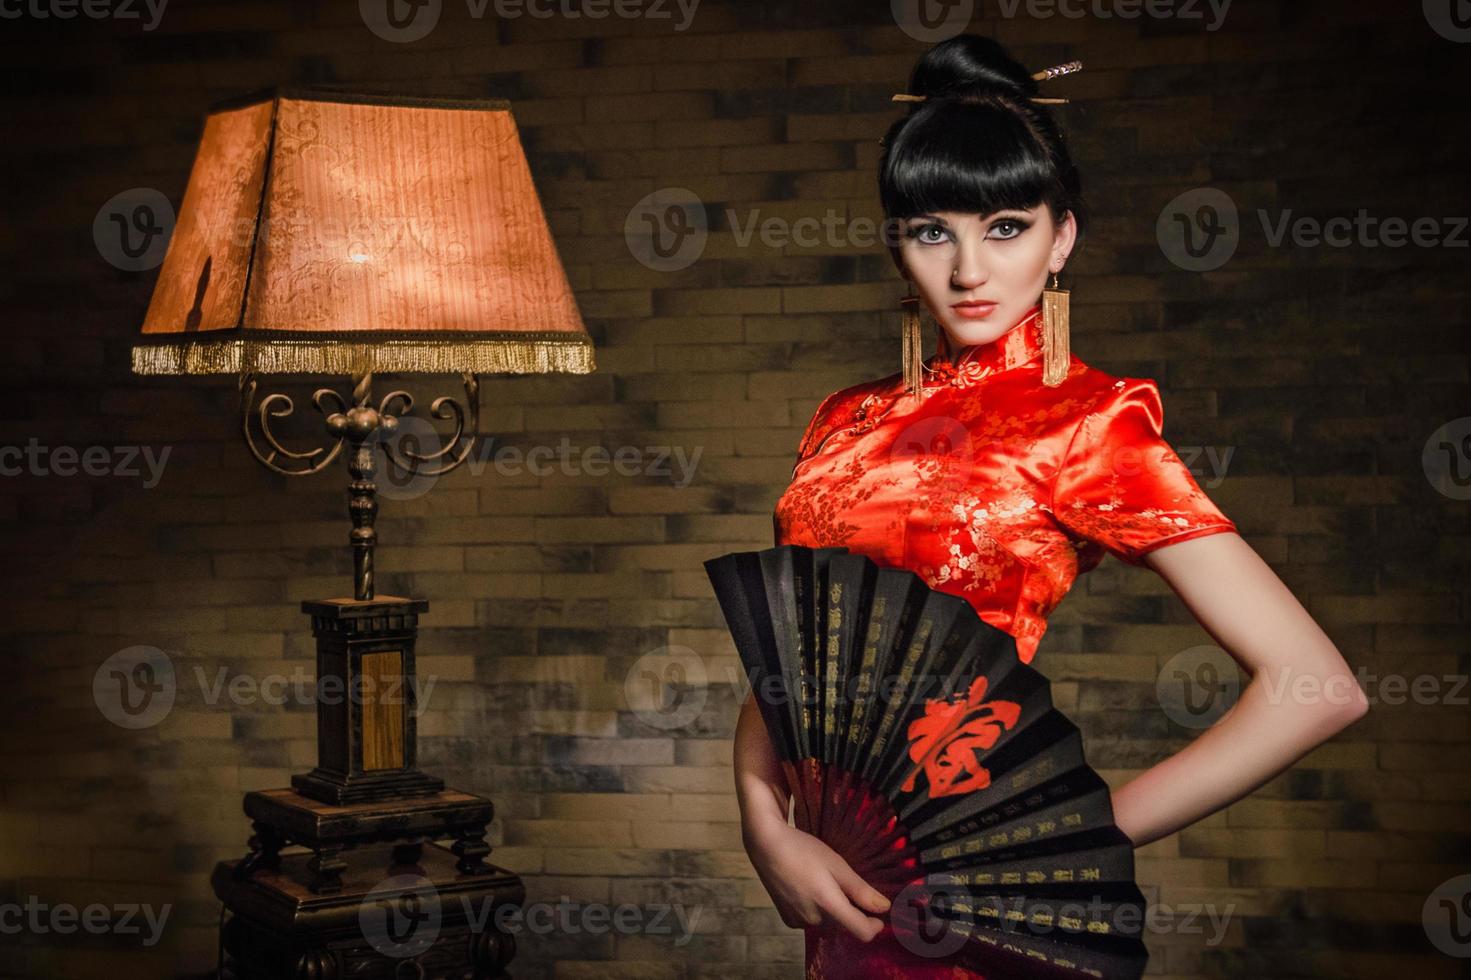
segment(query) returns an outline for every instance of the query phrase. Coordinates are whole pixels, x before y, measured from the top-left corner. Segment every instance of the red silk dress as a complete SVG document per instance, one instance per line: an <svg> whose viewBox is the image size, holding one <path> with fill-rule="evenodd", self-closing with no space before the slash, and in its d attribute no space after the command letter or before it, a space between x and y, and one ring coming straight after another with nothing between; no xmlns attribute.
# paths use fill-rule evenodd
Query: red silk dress
<svg viewBox="0 0 1471 980"><path fill-rule="evenodd" d="M1020 660L1031 663L1050 614L1080 574L1094 568L1107 552L1134 566L1156 547L1237 528L1203 492L1162 434L1162 404L1156 383L1149 379L1112 376L1072 358L1067 377L1057 388L1042 385L1041 306L1035 306L995 342L964 347L952 362L943 350L926 362L923 399L905 393L899 373L839 390L820 403L801 440L791 482L773 513L776 545L843 546L884 566L910 568L932 588L967 599L981 619L1014 636ZM861 944L839 926L807 931L807 975L812 980L841 977L978 978L982 975L942 960L918 958L901 947L888 927L870 944Z"/></svg>

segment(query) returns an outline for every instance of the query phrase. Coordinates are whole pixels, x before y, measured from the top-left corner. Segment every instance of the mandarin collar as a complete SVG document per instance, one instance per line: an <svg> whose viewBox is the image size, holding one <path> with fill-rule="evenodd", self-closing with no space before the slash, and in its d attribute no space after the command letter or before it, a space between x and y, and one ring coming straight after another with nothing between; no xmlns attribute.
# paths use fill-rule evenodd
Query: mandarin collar
<svg viewBox="0 0 1471 980"><path fill-rule="evenodd" d="M1027 364L1043 355L1041 305L1037 304L1030 309L1004 334L990 342L963 346L953 361L948 358L948 338L941 329L936 353L925 364L923 387L930 388L946 385L965 386L993 374Z"/></svg>

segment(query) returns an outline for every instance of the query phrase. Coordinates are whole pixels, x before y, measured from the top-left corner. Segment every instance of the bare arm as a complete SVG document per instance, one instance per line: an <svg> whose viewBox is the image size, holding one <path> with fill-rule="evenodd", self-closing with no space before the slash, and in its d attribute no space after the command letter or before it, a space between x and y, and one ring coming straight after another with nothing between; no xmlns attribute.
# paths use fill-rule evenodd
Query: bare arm
<svg viewBox="0 0 1471 980"><path fill-rule="evenodd" d="M1364 714L1369 704L1341 653L1275 573L1238 534L1225 532L1163 546L1146 555L1144 561L1168 582L1216 643L1233 656L1250 679L1233 708L1185 748L1139 775L1113 794L1115 821L1137 847L1166 836L1249 794Z"/></svg>
<svg viewBox="0 0 1471 980"><path fill-rule="evenodd" d="M817 925L828 920L836 922L861 940L870 941L882 930L883 922L875 916L888 910L889 900L860 877L844 859L818 838L790 825L787 820L790 798L779 762L753 696L748 696L740 711L734 741L734 769L744 845L758 875L786 925L794 928Z"/></svg>
<svg viewBox="0 0 1471 980"><path fill-rule="evenodd" d="M734 737L734 763L737 798L740 810L743 836L749 849L753 837L777 825L786 826L790 799L775 751L763 723L754 696L748 695L740 710Z"/></svg>

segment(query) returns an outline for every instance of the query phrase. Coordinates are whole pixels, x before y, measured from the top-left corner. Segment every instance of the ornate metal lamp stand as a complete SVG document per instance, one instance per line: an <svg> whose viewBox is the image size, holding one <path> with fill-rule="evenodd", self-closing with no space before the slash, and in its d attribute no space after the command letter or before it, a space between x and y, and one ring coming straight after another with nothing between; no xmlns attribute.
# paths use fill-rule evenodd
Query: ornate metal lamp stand
<svg viewBox="0 0 1471 980"><path fill-rule="evenodd" d="M515 950L511 936L496 931L488 916L467 914L474 903L497 905L522 902L525 890L516 875L487 865L486 828L494 813L489 800L453 790L417 768L415 648L418 616L428 610L428 600L375 594L374 559L376 511L375 449L381 448L392 466L410 476L438 476L454 470L472 452L478 431L478 380L464 373L465 405L445 395L431 403L433 416L454 421L454 433L432 454L396 449L385 439L414 408L410 394L395 389L373 405L371 371L355 375L350 403L329 387L316 390L312 402L324 416L330 444L303 451L287 449L272 430L271 421L291 416L295 405L286 394L272 393L255 405L257 382L250 374L241 376L242 433L253 455L267 468L290 477L319 473L347 450L354 596L303 601L317 641L318 766L292 778L292 788L247 793L243 806L255 829L246 858L217 865L213 880L216 893L235 914L222 933L222 971L235 978L370 976L384 953L364 934L355 909L393 875L410 875L415 886L401 897L418 903L417 888L458 896L459 903L437 903L439 940L396 964L390 976L500 976ZM289 844L307 848L308 855L281 855Z"/></svg>

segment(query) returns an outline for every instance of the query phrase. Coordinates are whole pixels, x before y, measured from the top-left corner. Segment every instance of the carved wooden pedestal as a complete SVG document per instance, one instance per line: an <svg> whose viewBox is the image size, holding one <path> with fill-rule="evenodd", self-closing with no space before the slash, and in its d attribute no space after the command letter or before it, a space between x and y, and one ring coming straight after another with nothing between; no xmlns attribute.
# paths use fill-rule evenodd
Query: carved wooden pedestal
<svg viewBox="0 0 1471 980"><path fill-rule="evenodd" d="M451 789L416 768L416 693L414 657L418 614L429 608L426 600L384 596L368 599L334 599L303 602L317 640L318 712L318 766L292 778L292 788L247 793L243 806L254 831L246 858L217 865L212 880L215 892L232 916L222 928L221 943L227 976L240 980L315 980L388 978L422 980L473 980L501 976L515 949L512 938L494 928L495 909L522 903L525 889L514 873L487 865L486 829L494 813L491 801ZM306 847L306 853L282 853L292 846Z"/></svg>
<svg viewBox="0 0 1471 980"><path fill-rule="evenodd" d="M457 871L468 874L481 872L491 847L485 842L486 828L493 816L493 806L489 800L452 790L396 801L335 806L305 797L289 789L249 792L243 806L255 832L250 841L250 853L241 864L242 875L256 868L277 868L282 848L296 844L310 849L308 889L317 894L330 894L340 889L346 851L391 844L391 856L382 860L412 864L417 860L425 843L444 838L452 838Z"/></svg>
<svg viewBox="0 0 1471 980"><path fill-rule="evenodd" d="M302 602L302 610L310 615L317 644L317 676L318 764L311 772L292 776L292 787L304 795L330 803L343 804L432 794L444 788L443 781L418 771L416 753L417 681L415 659L418 615L428 610L428 600L389 596L363 600L343 598Z"/></svg>
<svg viewBox="0 0 1471 980"><path fill-rule="evenodd" d="M474 875L458 871L456 855L438 844L426 844L414 864L388 864L380 860L382 849L360 848L343 854L340 890L330 896L314 893L308 885L312 875L306 854L281 854L274 868L261 866L243 876L237 874L238 861L220 862L212 875L213 891L232 913L222 930L222 980L482 980L505 976L505 967L515 953L514 937L496 927L498 908L524 902L524 887L514 874L488 865Z"/></svg>

